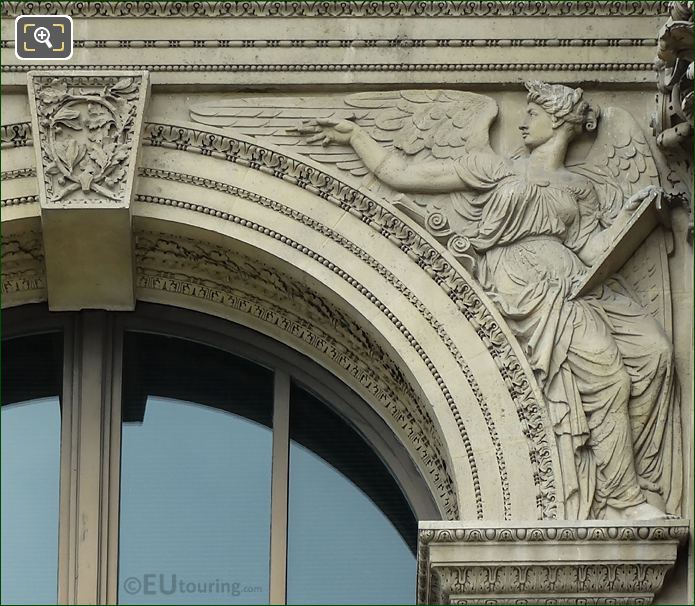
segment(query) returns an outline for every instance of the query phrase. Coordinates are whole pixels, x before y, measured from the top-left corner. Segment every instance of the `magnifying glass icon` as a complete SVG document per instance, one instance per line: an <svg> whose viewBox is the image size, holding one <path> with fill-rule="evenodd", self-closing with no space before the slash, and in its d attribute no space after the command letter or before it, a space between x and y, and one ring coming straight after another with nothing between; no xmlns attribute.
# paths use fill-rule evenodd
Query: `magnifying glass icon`
<svg viewBox="0 0 695 606"><path fill-rule="evenodd" d="M39 27L34 30L33 36L36 42L41 44L45 44L51 50L53 47L50 41L50 34L49 30L45 27Z"/></svg>

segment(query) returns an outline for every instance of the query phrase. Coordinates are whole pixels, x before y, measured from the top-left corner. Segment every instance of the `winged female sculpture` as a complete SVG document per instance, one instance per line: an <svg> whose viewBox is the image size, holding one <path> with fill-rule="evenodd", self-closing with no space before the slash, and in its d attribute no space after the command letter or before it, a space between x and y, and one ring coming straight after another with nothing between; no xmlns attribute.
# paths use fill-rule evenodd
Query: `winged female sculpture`
<svg viewBox="0 0 695 606"><path fill-rule="evenodd" d="M578 286L638 208L659 197L658 178L644 135L628 112L613 107L600 112L583 99L583 90L537 82L528 82L528 108L520 130L527 152L506 158L492 151L488 133L499 109L490 97L461 91L398 91L352 94L343 101L348 108L333 109L316 101L311 110L320 116L293 129L271 127L282 111L260 109L256 101L238 111L232 122L270 129L264 134L288 138L314 158L365 177L368 187L406 195L397 203L460 257L465 259L518 338L541 385L556 437L563 477L566 519L652 519L679 513L682 479L679 391L669 337L624 279L616 275L586 294L577 295ZM565 166L569 146L585 130L596 130L596 139L586 159L576 166ZM223 125L230 108L205 107L192 110L196 120Z"/></svg>

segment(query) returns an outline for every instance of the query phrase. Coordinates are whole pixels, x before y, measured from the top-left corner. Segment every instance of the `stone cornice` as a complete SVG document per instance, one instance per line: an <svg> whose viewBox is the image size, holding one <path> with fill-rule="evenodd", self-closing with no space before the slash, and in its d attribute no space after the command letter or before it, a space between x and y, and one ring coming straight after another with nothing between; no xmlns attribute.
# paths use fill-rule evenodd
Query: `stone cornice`
<svg viewBox="0 0 695 606"><path fill-rule="evenodd" d="M418 603L458 604L651 604L655 594L660 590L666 574L674 564L678 546L687 538L689 523L685 520L622 522L542 522L476 525L464 523L424 522L420 524L418 551Z"/></svg>
<svg viewBox="0 0 695 606"><path fill-rule="evenodd" d="M581 16L666 16L668 12L668 1L562 1L554 2L532 1L514 1L496 2L448 0L433 2L426 0L413 1L407 0L361 0L344 2L324 1L256 1L245 2L17 2L2 2L2 17L12 17L25 14L66 14L76 17L177 17L184 18L227 17L231 18L248 17L312 17L325 18L348 17L392 17L396 18L417 17L508 17L523 16L546 17Z"/></svg>
<svg viewBox="0 0 695 606"><path fill-rule="evenodd" d="M523 79L541 79L575 85L595 80L644 88L653 73L654 24L667 14L668 2L606 1L504 1L500 2L407 0L333 1L279 1L271 2L2 2L2 15L67 13L76 19L74 70L145 70L151 72L153 85L274 87L279 77L285 85L338 88L342 83L401 87L414 80L420 85L459 87L468 84L503 84L519 88ZM40 63L16 60L11 33L1 45L3 87L23 87L25 71L38 68ZM123 19L146 19L140 26L122 29L116 26ZM607 26L608 20L625 21L624 16L632 19L627 30ZM535 19L552 19L553 28L540 30L533 25ZM267 26L251 27L258 18L266 18ZM488 29L486 20L497 20L497 30ZM153 29L142 25L155 19L160 25ZM587 27L589 22L602 17L599 25ZM43 71L61 67L41 64ZM226 27L236 17L238 27ZM85 31L85 18L92 25ZM212 20L223 19L213 28ZM427 23L439 24L433 30Z"/></svg>

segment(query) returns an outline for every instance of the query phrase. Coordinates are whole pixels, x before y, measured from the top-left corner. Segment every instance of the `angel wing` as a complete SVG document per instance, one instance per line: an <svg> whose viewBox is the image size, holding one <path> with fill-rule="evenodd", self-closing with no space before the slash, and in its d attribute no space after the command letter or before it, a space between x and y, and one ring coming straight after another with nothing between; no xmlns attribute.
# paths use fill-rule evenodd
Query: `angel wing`
<svg viewBox="0 0 695 606"><path fill-rule="evenodd" d="M260 97L256 98L234 98L195 105L190 108L190 116L193 121L222 128L230 128L240 133L274 145L293 147L293 153L306 155L319 162L331 163L355 176L364 176L369 172L352 149L346 146L323 147L319 144L308 144L306 138L292 130L305 121L319 118L352 119L362 124L368 119L368 111L357 113L339 99L327 97L317 97L294 99L290 100L278 97Z"/></svg>
<svg viewBox="0 0 695 606"><path fill-rule="evenodd" d="M455 159L471 151L491 151L489 143L489 129L498 112L497 103L489 97L468 92L445 90L405 90L392 92L370 93L360 93L349 96L345 100L348 105L359 110L370 109L374 116L374 138L385 145L417 159Z"/></svg>
<svg viewBox="0 0 695 606"><path fill-rule="evenodd" d="M318 143L308 143L305 137L293 130L305 121L323 118L354 120L387 149L421 159L431 158L454 159L471 150L489 151L489 129L498 112L497 102L488 97L468 92L444 90L403 90L399 91L358 93L343 98L329 97L309 97L293 99L261 97L255 98L237 98L196 105L189 110L192 121L215 126L232 128L239 132L279 146L292 146L294 153L304 154L319 162L333 164L339 169L359 177L366 176L369 172L351 147L337 145L325 147Z"/></svg>
<svg viewBox="0 0 695 606"><path fill-rule="evenodd" d="M236 98L193 106L189 112L193 121L220 127L226 127L275 145L293 147L292 152L305 155L316 161L329 164L359 179L357 185L385 198L422 224L471 270L475 260L468 254L469 246L460 244L466 239L457 238L443 209L452 207L451 194L433 195L420 195L415 199L405 197L374 177L351 147L343 145L322 146L320 142L311 143L297 129L303 122L323 118L354 121L392 154L401 154L418 161L451 159L455 160L470 152L492 153L489 141L489 128L499 112L497 102L488 96L463 91L441 90L400 90L396 91L356 93L343 98L315 96L289 100L285 98Z"/></svg>
<svg viewBox="0 0 695 606"><path fill-rule="evenodd" d="M596 139L587 157L583 162L567 166L569 170L587 177L594 183L601 207L601 220L609 226L622 208L623 203L629 196L650 185L658 185L658 172L644 134L634 118L625 110L613 107L602 109L600 124Z"/></svg>
<svg viewBox="0 0 695 606"><path fill-rule="evenodd" d="M604 227L609 226L621 210L625 201L632 195L650 185L659 185L659 178L656 166L644 133L630 113L619 108L610 107L601 110L601 118L596 140L584 161L567 167L571 171L586 177L593 182L599 200L600 210L600 221ZM671 251L671 234L662 227L657 227L637 250L619 272L631 287L640 302L660 322L667 332L671 334L671 295L667 256Z"/></svg>

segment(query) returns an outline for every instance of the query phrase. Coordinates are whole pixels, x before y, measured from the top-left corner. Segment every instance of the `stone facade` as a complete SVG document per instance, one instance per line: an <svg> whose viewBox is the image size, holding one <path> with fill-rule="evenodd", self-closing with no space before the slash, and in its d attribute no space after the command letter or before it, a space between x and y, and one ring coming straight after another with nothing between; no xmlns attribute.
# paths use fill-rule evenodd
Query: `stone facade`
<svg viewBox="0 0 695 606"><path fill-rule="evenodd" d="M359 2L3 3L2 247L4 308L44 300L52 310L132 309L137 300L189 308L237 322L282 341L327 368L379 413L406 448L436 502L442 522L421 521L418 600L427 603L652 603L665 580L664 600L692 603L692 547L686 547L692 504L692 4L657 2ZM26 12L70 14L75 22L75 51L68 65L23 63L13 56L12 17Z"/></svg>

